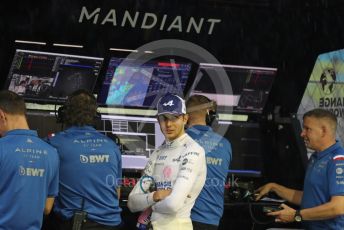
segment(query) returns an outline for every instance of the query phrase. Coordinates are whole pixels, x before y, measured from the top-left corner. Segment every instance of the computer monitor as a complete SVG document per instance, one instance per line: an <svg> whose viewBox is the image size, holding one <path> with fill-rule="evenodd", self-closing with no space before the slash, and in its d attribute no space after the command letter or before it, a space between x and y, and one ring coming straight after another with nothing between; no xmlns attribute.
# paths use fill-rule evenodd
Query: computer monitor
<svg viewBox="0 0 344 230"><path fill-rule="evenodd" d="M160 129L160 127L156 118L149 117L114 115L102 115L102 119L106 124L107 129L106 131L106 135L115 140L119 144L122 155L122 169L140 170L144 169L149 158L152 153L156 149L164 142L165 138Z"/></svg>
<svg viewBox="0 0 344 230"><path fill-rule="evenodd" d="M155 109L158 99L166 93L173 93L184 97L184 91L190 74L192 63L172 63L164 61L155 60L146 62L142 64L137 64L137 61L120 58L112 57L109 62L106 74L98 98L98 103L109 106L120 107L134 107L150 109Z"/></svg>
<svg viewBox="0 0 344 230"><path fill-rule="evenodd" d="M190 89L189 94L190 96L194 94L200 94L206 96L211 99L216 101L218 105L218 111L221 112L228 111L236 113L242 113L246 114L251 113L262 113L274 80L276 76L277 70L276 68L270 68L243 66L227 65L217 64L201 63L198 70L193 84ZM229 78L228 85L223 83L224 81L219 77L225 77L218 74L219 69L223 69L228 77Z"/></svg>
<svg viewBox="0 0 344 230"><path fill-rule="evenodd" d="M28 101L37 102L64 102L69 94L79 89L85 89L92 92L96 83L97 78L103 62L103 58L54 53L17 49L15 53L5 86L5 88L21 95Z"/></svg>
<svg viewBox="0 0 344 230"><path fill-rule="evenodd" d="M232 152L232 161L231 161L229 173L234 174L238 176L260 177L264 174L265 170L264 149L262 137L262 129L258 123L234 122L228 127L227 132L223 135L231 142Z"/></svg>

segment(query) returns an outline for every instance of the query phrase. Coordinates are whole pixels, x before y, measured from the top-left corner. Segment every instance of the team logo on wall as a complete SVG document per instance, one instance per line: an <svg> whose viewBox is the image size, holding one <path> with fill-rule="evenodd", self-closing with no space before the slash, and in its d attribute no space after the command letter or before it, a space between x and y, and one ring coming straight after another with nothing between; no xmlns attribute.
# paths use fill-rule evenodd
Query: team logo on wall
<svg viewBox="0 0 344 230"><path fill-rule="evenodd" d="M324 69L324 70L320 77L320 81L323 92L327 95L330 94L332 94L335 88L336 79L336 75L334 69Z"/></svg>

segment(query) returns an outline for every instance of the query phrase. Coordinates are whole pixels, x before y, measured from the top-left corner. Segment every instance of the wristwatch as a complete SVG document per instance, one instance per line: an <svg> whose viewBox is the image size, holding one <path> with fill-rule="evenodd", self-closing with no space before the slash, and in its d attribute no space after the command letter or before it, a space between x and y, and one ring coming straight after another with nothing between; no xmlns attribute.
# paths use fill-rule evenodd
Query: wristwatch
<svg viewBox="0 0 344 230"><path fill-rule="evenodd" d="M302 221L302 217L300 211L301 210L296 210L294 217L294 220L297 222L301 222Z"/></svg>

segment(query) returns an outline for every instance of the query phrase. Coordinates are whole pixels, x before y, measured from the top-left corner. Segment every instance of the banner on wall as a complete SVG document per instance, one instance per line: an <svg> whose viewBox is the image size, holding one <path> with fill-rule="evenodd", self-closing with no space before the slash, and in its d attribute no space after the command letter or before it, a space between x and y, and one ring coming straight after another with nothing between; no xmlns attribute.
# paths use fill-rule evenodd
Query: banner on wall
<svg viewBox="0 0 344 230"><path fill-rule="evenodd" d="M344 49L339 50L319 55L317 59L312 72L304 94L300 105L298 109L298 117L302 123L302 117L304 113L315 108L320 108L328 110L334 113L337 117L338 122L337 133L337 138L343 145L344 141Z"/></svg>

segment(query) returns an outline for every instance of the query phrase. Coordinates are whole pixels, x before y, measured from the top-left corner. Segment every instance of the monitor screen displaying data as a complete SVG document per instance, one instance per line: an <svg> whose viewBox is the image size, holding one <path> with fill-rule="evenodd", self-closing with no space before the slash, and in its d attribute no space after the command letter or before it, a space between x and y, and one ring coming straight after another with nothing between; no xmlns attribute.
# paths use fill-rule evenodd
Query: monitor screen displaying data
<svg viewBox="0 0 344 230"><path fill-rule="evenodd" d="M173 93L183 96L185 88L191 69L191 63L175 63L160 61L149 61L139 65L137 61L113 57L110 60L98 99L99 104L110 106L151 108L154 109L159 98L166 93Z"/></svg>
<svg viewBox="0 0 344 230"><path fill-rule="evenodd" d="M102 115L102 119L106 124L108 130L111 129L111 133L107 132L107 135L111 138L116 139L116 141L119 145L122 153L122 169L143 169L152 153L164 142L165 138L161 131L158 123L156 118L136 116L110 115Z"/></svg>
<svg viewBox="0 0 344 230"><path fill-rule="evenodd" d="M197 94L201 94L217 102L219 111L230 108L230 111L241 113L261 113L263 110L266 103L274 80L278 69L272 68L253 67L245 66L225 65L201 63L197 72L195 80L190 90L190 95ZM224 70L225 76L218 74L220 69Z"/></svg>
<svg viewBox="0 0 344 230"><path fill-rule="evenodd" d="M85 89L92 92L96 83L102 64L103 58L54 53L23 50L16 50L8 76L6 84L6 88L21 95L27 100L38 102L62 102L66 100L67 96L76 90L81 89Z"/></svg>

